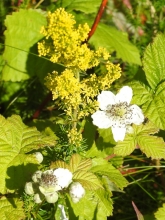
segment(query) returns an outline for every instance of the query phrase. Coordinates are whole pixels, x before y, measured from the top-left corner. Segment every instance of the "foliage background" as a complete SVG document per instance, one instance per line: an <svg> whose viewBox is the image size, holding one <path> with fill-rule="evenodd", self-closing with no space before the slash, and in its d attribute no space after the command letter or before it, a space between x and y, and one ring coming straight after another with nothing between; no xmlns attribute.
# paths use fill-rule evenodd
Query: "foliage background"
<svg viewBox="0 0 165 220"><path fill-rule="evenodd" d="M29 11L31 19L35 19L35 26L31 26L29 22L26 18L27 14L22 10L26 8L34 8L39 1L27 1L10 0L6 1L0 1L0 24L0 52L1 50L0 61L1 78L0 85L0 113L5 117L9 117L13 114L20 115L24 123L29 126L35 125L41 133L45 127L54 128L53 120L58 116L59 111L51 100L51 96L44 85L44 78L47 73L55 69L60 71L64 68L57 64L53 64L48 60L39 58L37 54L37 48L34 44L42 38L38 33L40 25L45 25L46 21L42 15L48 10L52 11L61 6L66 8L68 12L73 11L76 18L79 23L88 22L91 26L96 15L101 2L100 0L90 1L56 1L46 0L41 3L38 8L38 12ZM123 71L122 77L112 85L113 89L117 89L123 84L129 83L134 89L135 99L138 104L142 106L144 111L150 120L153 116L153 112L148 110L150 105L155 105L159 102L156 95L149 100L147 95L147 91L151 89L154 90L160 82L160 75L164 77L164 71L159 72L159 66L164 70L164 49L161 45L158 55L154 50L153 46L147 47L149 43L160 44L164 45L165 38L163 34L154 40L158 33L164 33L165 21L165 6L164 1L129 1L116 0L109 1L101 21L95 33L88 43L96 47L103 46L109 50L112 55L111 60L115 63L120 63ZM148 158L137 149L131 155L124 158L124 166L129 169L123 171L123 175L129 180L130 184L123 192L113 192L114 210L113 216L107 219L117 220L138 219L131 203L133 200L143 215L145 220L150 220L154 219L154 213L165 201L164 195L165 191L164 161ZM162 129L158 134L161 137L165 138L164 129L164 112L162 109L159 113L156 119L158 127ZM139 91L146 91L146 98L143 103L139 98ZM47 105L42 106L43 100L47 100ZM15 61L20 59L22 60L21 65ZM153 61L149 59L153 51ZM133 79L138 80L137 84L132 82ZM163 167L158 169L155 165L160 165ZM156 93L161 94L161 87ZM21 13L17 16L18 8ZM153 68L147 69L148 64ZM143 68L141 61L143 56ZM38 119L37 110L40 114ZM9 64L8 59L13 62ZM152 75L156 76L154 81ZM146 100L150 101L146 105ZM4 41L6 45L4 50ZM22 49L16 50L17 47Z"/></svg>

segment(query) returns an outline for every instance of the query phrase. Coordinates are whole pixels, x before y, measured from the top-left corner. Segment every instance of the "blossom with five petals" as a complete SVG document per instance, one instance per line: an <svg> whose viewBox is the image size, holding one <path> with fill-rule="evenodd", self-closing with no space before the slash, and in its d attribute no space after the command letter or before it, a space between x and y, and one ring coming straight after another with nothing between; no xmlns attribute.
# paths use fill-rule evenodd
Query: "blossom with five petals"
<svg viewBox="0 0 165 220"><path fill-rule="evenodd" d="M130 102L132 98L133 93L131 87L127 86L123 86L120 90L116 95L109 91L103 91L98 95L98 99L100 110L98 110L91 116L93 120L93 124L101 128L105 129L111 127L113 135L115 141L123 141L125 137L125 135L127 131L132 123L139 125L144 121L144 116L141 109L136 105L130 105Z"/></svg>

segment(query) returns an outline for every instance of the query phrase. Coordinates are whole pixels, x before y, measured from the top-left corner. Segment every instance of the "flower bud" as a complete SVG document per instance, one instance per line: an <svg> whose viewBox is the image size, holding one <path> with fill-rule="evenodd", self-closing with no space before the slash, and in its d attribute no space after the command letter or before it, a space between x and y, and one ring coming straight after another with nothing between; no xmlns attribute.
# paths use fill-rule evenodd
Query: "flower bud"
<svg viewBox="0 0 165 220"><path fill-rule="evenodd" d="M37 194L34 195L34 202L37 203L41 203L44 198L42 195L37 193Z"/></svg>
<svg viewBox="0 0 165 220"><path fill-rule="evenodd" d="M35 156L38 162L38 163L42 163L43 159L43 155L39 152L37 152L33 154L35 155Z"/></svg>
<svg viewBox="0 0 165 220"><path fill-rule="evenodd" d="M33 183L31 182L27 182L25 185L25 189L24 189L26 194L31 195L35 194L34 193Z"/></svg>
<svg viewBox="0 0 165 220"><path fill-rule="evenodd" d="M52 192L54 193L47 193L45 196L46 201L49 203L54 203L58 200L58 196L57 192Z"/></svg>
<svg viewBox="0 0 165 220"><path fill-rule="evenodd" d="M71 184L70 188L69 193L71 197L73 202L75 203L79 202L80 199L84 196L85 192L84 188L82 186L79 182L75 182Z"/></svg>

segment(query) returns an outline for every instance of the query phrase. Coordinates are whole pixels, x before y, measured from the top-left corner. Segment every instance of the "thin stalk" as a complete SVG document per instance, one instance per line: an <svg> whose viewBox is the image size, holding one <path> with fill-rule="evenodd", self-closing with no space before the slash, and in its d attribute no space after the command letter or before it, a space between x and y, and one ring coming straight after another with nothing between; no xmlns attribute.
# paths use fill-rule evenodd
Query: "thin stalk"
<svg viewBox="0 0 165 220"><path fill-rule="evenodd" d="M45 0L40 0L34 8L35 10L38 6L39 8L39 5Z"/></svg>
<svg viewBox="0 0 165 220"><path fill-rule="evenodd" d="M73 119L72 128L75 129L77 128L77 119L78 107L76 107L73 111ZM78 70L76 70L74 74L75 74L75 78L79 80L77 81L80 81L80 75Z"/></svg>

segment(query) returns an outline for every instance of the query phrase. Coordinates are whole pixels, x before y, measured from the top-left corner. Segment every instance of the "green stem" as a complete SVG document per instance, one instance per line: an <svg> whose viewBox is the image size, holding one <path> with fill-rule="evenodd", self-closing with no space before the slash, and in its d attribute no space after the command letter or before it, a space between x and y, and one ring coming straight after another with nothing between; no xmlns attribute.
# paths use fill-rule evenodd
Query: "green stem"
<svg viewBox="0 0 165 220"><path fill-rule="evenodd" d="M78 105L73 111L73 121L72 128L75 129L77 128L77 119L78 109ZM80 75L78 70L75 70L74 75L75 73L75 78L79 80L77 81L80 81Z"/></svg>

